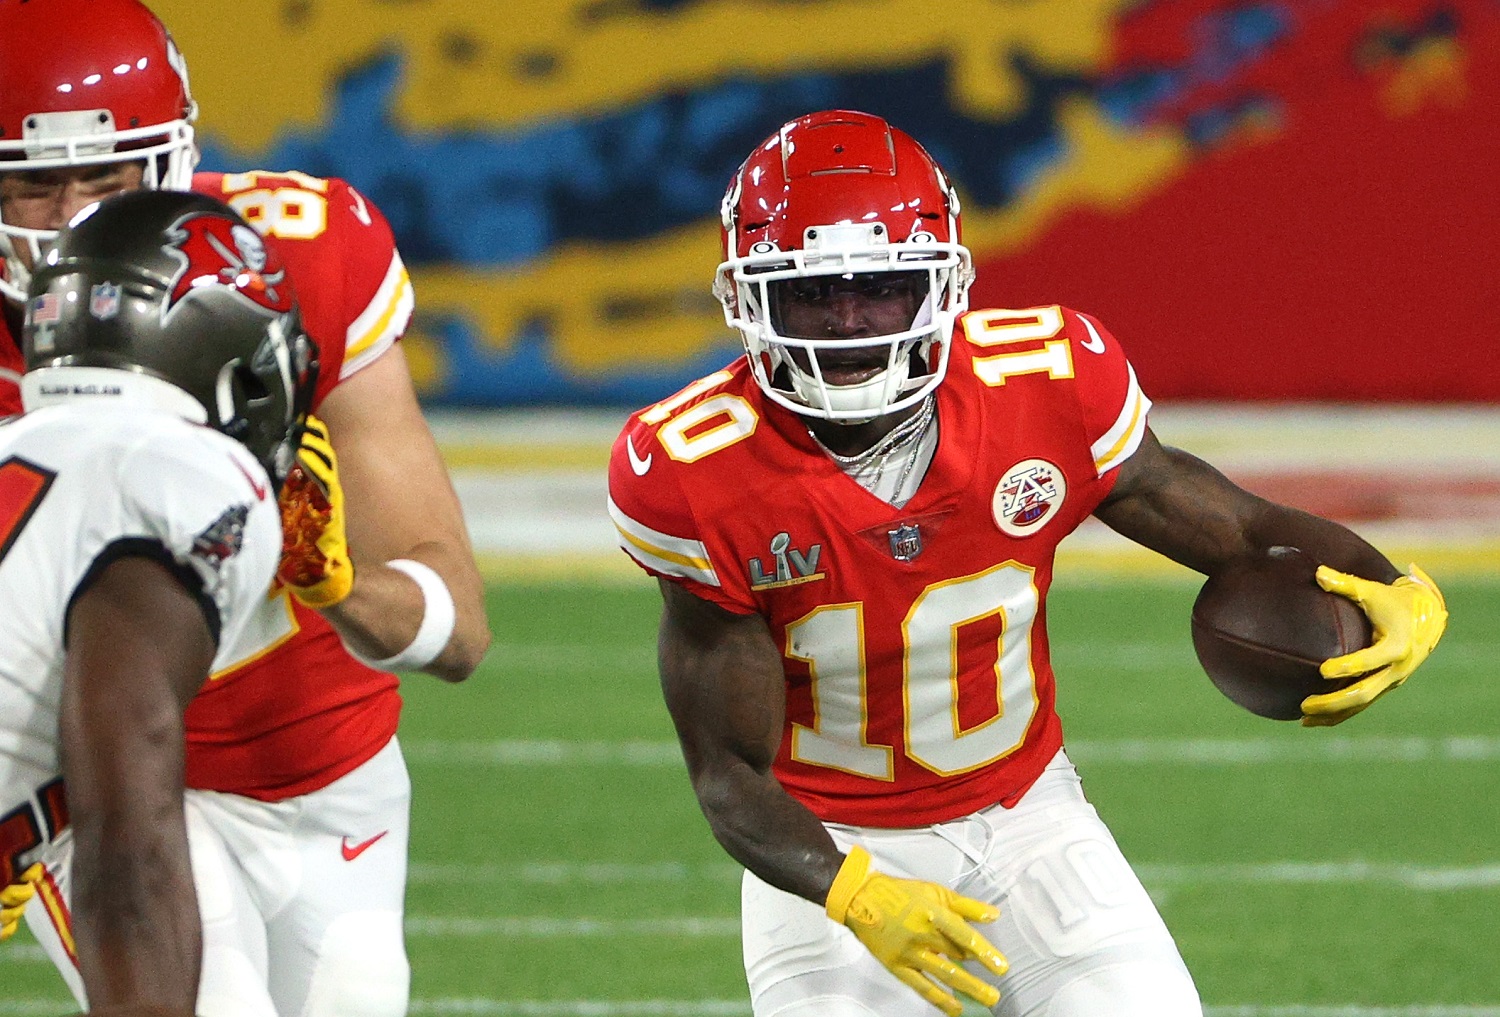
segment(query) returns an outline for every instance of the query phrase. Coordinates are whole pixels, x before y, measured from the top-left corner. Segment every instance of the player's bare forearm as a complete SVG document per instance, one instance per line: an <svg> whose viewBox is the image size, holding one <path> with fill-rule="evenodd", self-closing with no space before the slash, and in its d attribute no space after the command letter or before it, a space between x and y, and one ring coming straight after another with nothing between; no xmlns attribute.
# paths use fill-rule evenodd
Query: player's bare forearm
<svg viewBox="0 0 1500 1017"><path fill-rule="evenodd" d="M138 809L142 823L123 822L117 817L75 820L72 923L79 963L88 999L131 1001L145 997L170 1010L191 1015L196 998L201 958L201 929L188 853L180 796L175 808Z"/></svg>
<svg viewBox="0 0 1500 1017"><path fill-rule="evenodd" d="M1137 452L1121 466L1115 488L1094 513L1115 531L1188 567L1208 575L1235 558L1258 553L1277 545L1296 546L1318 561L1339 570L1382 582L1391 582L1400 572L1378 551L1346 527L1302 511L1267 501L1239 488L1210 465L1184 451L1163 447L1149 431Z"/></svg>
<svg viewBox="0 0 1500 1017"><path fill-rule="evenodd" d="M728 758L715 765L689 766L699 804L718 842L740 864L771 885L822 905L844 858L818 819L784 790L769 772L761 772L737 759Z"/></svg>
<svg viewBox="0 0 1500 1017"><path fill-rule="evenodd" d="M206 618L193 595L159 563L145 558L123 558L108 566L72 607L59 728L74 840L72 918L80 971L90 1002L100 1008L156 1007L191 1014L196 997L201 959L201 928L190 864L183 804L183 709L209 672L215 648Z"/></svg>
<svg viewBox="0 0 1500 1017"><path fill-rule="evenodd" d="M410 576L384 567L385 562L401 558L421 562L434 570L452 595L455 620L450 640L425 671L452 682L464 679L477 667L491 639L480 576L459 502L434 440L418 406L399 344L335 388L319 408L337 452L345 498L350 552L355 566L355 585L347 599L325 613L349 645L367 659L386 659L407 647L422 621L425 599Z"/></svg>
<svg viewBox="0 0 1500 1017"><path fill-rule="evenodd" d="M781 740L784 718L784 677L779 656L760 617L738 617L698 598L667 581L660 582L664 603L659 652L663 692L681 743L697 799L716 838L730 855L767 883L822 905L843 858L820 821L783 789L770 769Z"/></svg>
<svg viewBox="0 0 1500 1017"><path fill-rule="evenodd" d="M428 607L426 596L411 576L379 562L365 562L356 554L355 584L348 597L323 611L346 645L367 659L381 660L395 655L413 642ZM453 633L442 650L422 671L451 682L463 681L475 670L490 640L487 622L478 632L456 619ZM446 576L463 568L444 544L427 544L416 547L400 557L424 563L446 581ZM458 598L454 597L455 614L459 619Z"/></svg>

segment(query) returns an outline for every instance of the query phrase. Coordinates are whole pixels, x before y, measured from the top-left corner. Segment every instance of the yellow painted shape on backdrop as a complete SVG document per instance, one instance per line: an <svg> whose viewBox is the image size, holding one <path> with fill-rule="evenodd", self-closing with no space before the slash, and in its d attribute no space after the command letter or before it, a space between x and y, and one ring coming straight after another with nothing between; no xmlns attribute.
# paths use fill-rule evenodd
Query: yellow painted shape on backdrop
<svg viewBox="0 0 1500 1017"><path fill-rule="evenodd" d="M999 4L991 0L827 0L814 4L753 5L739 0L706 0L675 12L646 13L599 0L526 0L476 5L466 0L301 0L224 9L198 0L153 0L152 6L172 30L187 57L205 129L243 151L264 149L281 129L311 130L327 118L330 89L342 74L382 52L399 49L406 55L406 77L394 104L401 120L412 130L513 129L550 118L609 113L667 90L695 90L735 75L770 77L913 66L940 59L948 60L953 104L975 118L998 121L1022 108L1026 85L1012 67L1013 53L1024 53L1035 65L1067 72L1086 72L1108 59L1115 16L1138 0L1072 0L1050 3ZM902 125L920 137L921 124Z"/></svg>

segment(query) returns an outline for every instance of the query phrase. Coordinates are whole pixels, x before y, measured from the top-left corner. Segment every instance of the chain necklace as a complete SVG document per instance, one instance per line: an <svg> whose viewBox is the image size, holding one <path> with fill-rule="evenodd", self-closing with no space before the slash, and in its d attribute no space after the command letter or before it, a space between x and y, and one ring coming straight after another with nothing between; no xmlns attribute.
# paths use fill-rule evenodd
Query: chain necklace
<svg viewBox="0 0 1500 1017"><path fill-rule="evenodd" d="M916 448L926 435L934 419L935 399L929 395L923 402L919 411L899 424L867 450L850 456L835 453L813 435L820 447L853 479L873 492L877 490L891 460L905 451L905 459L891 495L892 499L899 498L920 456Z"/></svg>

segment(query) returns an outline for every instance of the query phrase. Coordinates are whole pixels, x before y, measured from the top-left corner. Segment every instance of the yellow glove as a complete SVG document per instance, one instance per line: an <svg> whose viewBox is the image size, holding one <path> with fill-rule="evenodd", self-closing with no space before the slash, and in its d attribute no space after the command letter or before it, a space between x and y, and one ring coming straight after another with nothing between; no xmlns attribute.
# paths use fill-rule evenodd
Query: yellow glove
<svg viewBox="0 0 1500 1017"><path fill-rule="evenodd" d="M352 589L354 574L347 547L343 493L338 474L337 459L323 423L309 415L296 464L290 470L278 498L283 528L283 550L277 578L302 603L318 610L341 602Z"/></svg>
<svg viewBox="0 0 1500 1017"><path fill-rule="evenodd" d="M26 905L36 895L36 885L42 878L43 866L37 862L20 874L17 881L0 889L0 941L4 941L14 935L23 916Z"/></svg>
<svg viewBox="0 0 1500 1017"><path fill-rule="evenodd" d="M1370 620L1375 641L1371 646L1325 661L1320 668L1323 678L1340 679L1361 675L1365 677L1338 691L1309 697L1301 702L1304 726L1331 726L1356 715L1385 693L1401 685L1431 653L1444 632L1448 616L1444 599L1435 582L1413 563L1406 575L1387 585L1319 566L1315 577L1322 588L1357 602Z"/></svg>
<svg viewBox="0 0 1500 1017"><path fill-rule="evenodd" d="M942 986L956 990L991 1008L999 1001L999 991L961 967L959 962L973 957L998 976L1008 971L1007 961L995 947L967 922L993 922L1000 913L993 906L968 898L935 883L897 878L870 871L871 857L862 847L851 848L835 879L827 897L826 910L830 918L848 927L879 961L927 1001L952 1017L959 1017L963 1005Z"/></svg>

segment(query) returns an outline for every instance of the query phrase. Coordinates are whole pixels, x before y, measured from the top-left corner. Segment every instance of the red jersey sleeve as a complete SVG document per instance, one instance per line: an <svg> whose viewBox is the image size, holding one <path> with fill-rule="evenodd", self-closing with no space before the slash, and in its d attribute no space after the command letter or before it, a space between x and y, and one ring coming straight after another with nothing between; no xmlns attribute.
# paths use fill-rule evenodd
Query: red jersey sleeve
<svg viewBox="0 0 1500 1017"><path fill-rule="evenodd" d="M387 221L373 204L345 181L295 173L254 172L194 175L193 190L227 201L276 245L288 267L306 330L319 345L320 372L315 405L339 382L371 363L394 344L406 330L414 305L412 286Z"/></svg>
<svg viewBox="0 0 1500 1017"><path fill-rule="evenodd" d="M705 535L688 491L690 485L682 464L672 460L657 437L656 428L644 422L638 414L632 416L611 450L608 485L608 508L621 549L648 573L674 581L697 596L737 614L756 613L757 607L737 570L716 559L714 538Z"/></svg>
<svg viewBox="0 0 1500 1017"><path fill-rule="evenodd" d="M1064 321L1064 333L1070 341L1077 395L1097 475L1103 477L1134 454L1146 432L1148 414L1151 404L1139 385L1135 373L1119 343L1098 320L1084 314L1060 308Z"/></svg>

